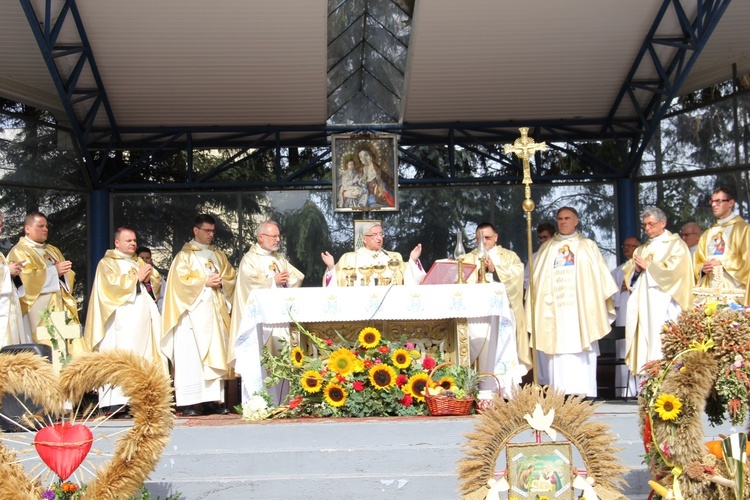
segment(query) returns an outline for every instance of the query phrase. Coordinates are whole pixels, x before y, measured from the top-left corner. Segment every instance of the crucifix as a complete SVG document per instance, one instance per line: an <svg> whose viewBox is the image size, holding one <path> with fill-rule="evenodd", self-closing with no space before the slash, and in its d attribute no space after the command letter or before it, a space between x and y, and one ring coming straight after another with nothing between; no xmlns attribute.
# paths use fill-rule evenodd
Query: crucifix
<svg viewBox="0 0 750 500"><path fill-rule="evenodd" d="M547 150L546 142L537 142L532 138L528 137L528 127L519 128L521 137L515 140L513 144L504 145L504 154L514 154L523 161L523 182L525 189L525 199L521 205L526 215L527 227L527 239L529 274L529 282L528 286L531 309L531 335L533 380L534 384L538 386L538 376L536 342L534 310L533 267L532 226L532 213L535 208L535 204L531 197L530 186L532 182L530 174L530 158L535 153Z"/></svg>

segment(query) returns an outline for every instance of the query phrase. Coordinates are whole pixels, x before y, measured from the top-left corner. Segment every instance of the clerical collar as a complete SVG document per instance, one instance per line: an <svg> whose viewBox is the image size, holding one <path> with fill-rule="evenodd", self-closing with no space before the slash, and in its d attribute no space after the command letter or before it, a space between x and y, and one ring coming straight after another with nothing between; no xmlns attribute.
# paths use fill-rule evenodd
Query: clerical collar
<svg viewBox="0 0 750 500"><path fill-rule="evenodd" d="M35 248L44 248L46 243L39 243L34 241L27 236L23 236L29 245Z"/></svg>
<svg viewBox="0 0 750 500"><path fill-rule="evenodd" d="M261 255L268 256L272 255L275 252L267 250L263 248L258 244L256 246L256 252Z"/></svg>
<svg viewBox="0 0 750 500"><path fill-rule="evenodd" d="M718 219L716 223L720 225L724 225L736 216L733 214L731 214L727 217L722 219Z"/></svg>
<svg viewBox="0 0 750 500"><path fill-rule="evenodd" d="M133 255L129 255L117 249L113 249L113 253L119 257L125 259L133 259L136 257Z"/></svg>
<svg viewBox="0 0 750 500"><path fill-rule="evenodd" d="M574 231L572 234L568 235L563 235L558 233L557 236L562 239L568 239L574 237L578 235L578 231Z"/></svg>
<svg viewBox="0 0 750 500"><path fill-rule="evenodd" d="M193 240L190 241L190 244L194 245L199 248L204 250L208 250L210 249L210 245L207 245L199 243L193 239Z"/></svg>

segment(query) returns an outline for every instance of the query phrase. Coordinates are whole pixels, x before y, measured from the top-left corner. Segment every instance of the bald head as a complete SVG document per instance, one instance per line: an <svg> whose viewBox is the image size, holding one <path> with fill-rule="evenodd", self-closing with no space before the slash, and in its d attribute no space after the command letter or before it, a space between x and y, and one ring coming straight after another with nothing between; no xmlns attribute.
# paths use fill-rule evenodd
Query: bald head
<svg viewBox="0 0 750 500"><path fill-rule="evenodd" d="M683 225L681 229L680 235L687 245L691 248L697 245L702 232L702 228L698 224L693 222L690 222Z"/></svg>

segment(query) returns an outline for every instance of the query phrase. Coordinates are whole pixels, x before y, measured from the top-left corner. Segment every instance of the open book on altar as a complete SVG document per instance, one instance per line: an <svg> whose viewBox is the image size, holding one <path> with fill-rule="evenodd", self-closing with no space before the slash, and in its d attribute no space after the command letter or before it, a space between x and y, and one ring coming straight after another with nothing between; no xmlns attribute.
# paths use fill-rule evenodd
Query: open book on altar
<svg viewBox="0 0 750 500"><path fill-rule="evenodd" d="M422 282L422 285L445 284L454 284L458 282L458 261L445 259L434 262ZM477 266L473 264L464 263L462 267L464 278L466 282Z"/></svg>

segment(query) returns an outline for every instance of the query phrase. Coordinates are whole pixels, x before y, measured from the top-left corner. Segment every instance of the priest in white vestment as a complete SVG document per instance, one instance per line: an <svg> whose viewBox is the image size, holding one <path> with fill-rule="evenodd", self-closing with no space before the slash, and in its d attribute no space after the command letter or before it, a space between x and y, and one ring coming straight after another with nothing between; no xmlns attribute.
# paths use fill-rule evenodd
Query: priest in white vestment
<svg viewBox="0 0 750 500"><path fill-rule="evenodd" d="M238 336L243 314L252 290L257 289L286 288L296 288L302 285L304 278L304 274L290 264L284 255L278 252L281 239L280 230L277 223L273 221L265 221L260 224L256 231L256 242L243 257L240 263L238 274L238 281L235 290L231 321L231 338L229 344L228 363L234 367L235 360L234 345ZM288 327L280 327L272 328L268 327L262 333L259 346L268 345L270 352L275 355L279 355L282 347L281 339L289 343L290 339ZM277 388L275 395L279 405L284 392L281 388ZM258 360L262 353L258 352Z"/></svg>
<svg viewBox="0 0 750 500"><path fill-rule="evenodd" d="M622 244L622 252L625 258L624 262L612 270L612 276L618 286L618 290L612 297L615 308L616 317L613 330L615 334L615 352L616 358L624 360L627 353L626 346L625 332L627 313L627 305L630 294L630 287L626 284L623 270L628 261L632 258L634 251L642 244L636 237L627 237ZM633 397L637 395L637 382L626 365L616 365L615 370L615 387L618 391L616 397Z"/></svg>
<svg viewBox="0 0 750 500"><path fill-rule="evenodd" d="M19 296L27 337L38 343L51 345L50 341L37 339L37 327L41 325L43 313L48 310L65 311L70 324L79 324L78 307L77 301L72 294L75 280L75 273L72 269L72 263L64 258L60 250L47 242L48 234L47 216L39 212L31 212L26 217L24 223L25 236L12 248L7 257L8 261L23 263L23 269L20 276L24 291L23 296ZM73 356L85 352L83 338L77 338L68 342L69 355ZM61 352L55 352L53 356L59 356Z"/></svg>
<svg viewBox="0 0 750 500"><path fill-rule="evenodd" d="M322 252L321 257L327 268L326 272L323 278L323 286L371 286L380 283L414 285L420 285L426 274L419 260L421 253L421 244L417 245L410 253L408 262L404 263L400 253L383 250L384 233L380 222L373 221L362 224L362 236L363 246L354 252L348 252L342 255L338 262L334 266L334 257L328 252Z"/></svg>
<svg viewBox="0 0 750 500"><path fill-rule="evenodd" d="M230 314L237 273L229 263L225 254L211 245L215 232L215 219L209 215L203 214L194 219L193 240L184 245L172 262L166 287L164 304L162 349L173 362L176 405L183 407L183 417L211 413L225 414L230 411L221 404L224 399L224 380L230 376L227 359L230 323Z"/></svg>
<svg viewBox="0 0 750 500"><path fill-rule="evenodd" d="M662 358L661 345L661 332L666 321L677 321L680 311L691 306L692 299L693 277L692 262L688 246L678 235L666 230L667 219L665 213L657 207L647 207L642 213L643 227L649 238L648 242L637 248L624 270L625 281L632 290L627 309L626 344L626 363L632 373L639 373L646 363Z"/></svg>
<svg viewBox="0 0 750 500"><path fill-rule="evenodd" d="M534 314L536 334L536 348L546 356L539 356L539 362L546 362L550 386L565 393L593 397L597 396L596 371L598 350L597 341L605 336L611 329L611 322L615 320L614 307L611 297L616 293L617 288L598 247L592 240L583 237L576 229L579 221L577 211L570 207L563 207L557 211L558 233L540 248L532 277L534 308L532 312L530 299L526 301L527 327L531 326L531 315Z"/></svg>
<svg viewBox="0 0 750 500"><path fill-rule="evenodd" d="M134 230L122 226L115 231L114 248L107 251L98 264L89 301L84 337L88 350L99 352L117 349L131 350L144 359L153 360L161 365L166 374L168 370L166 358L160 353L159 345L161 337L161 318L154 300L147 291L146 283L158 289L160 282L158 272L135 254L137 243ZM129 401L120 387L105 387L99 389L99 407L115 412ZM122 410L117 416L126 416L127 412Z"/></svg>
<svg viewBox="0 0 750 500"><path fill-rule="evenodd" d="M718 265L722 265L724 279L733 287L747 289L742 305L750 305L750 226L740 215L733 215L735 203L735 196L733 190L727 187L721 187L714 190L710 200L711 209L717 220L712 227L708 229L701 235L694 258L694 273L699 287L709 287L713 285L713 268ZM705 297L696 299L696 304L705 301Z"/></svg>
<svg viewBox="0 0 750 500"><path fill-rule="evenodd" d="M498 235L492 223L484 222L477 226L476 235L477 247L471 252L462 256L463 262L477 266L468 280L469 283L476 283L479 275L479 259L483 258L487 282L500 282L504 284L516 326L516 353L518 361L514 368L513 383L521 383L521 378L532 368L532 363L529 336L526 326L523 305L523 274L524 266L516 253L497 244ZM495 344L497 340L489 337L490 324L480 318L468 319L471 363L478 362L479 371L493 372L494 360L500 355L496 353L497 346Z"/></svg>
<svg viewBox="0 0 750 500"><path fill-rule="evenodd" d="M5 346L33 342L24 327L23 316L19 299L19 292L13 280L20 280L19 276L23 267L22 262L8 262L0 252L0 349ZM2 231L4 214L0 211L0 229ZM23 289L21 286L21 295Z"/></svg>

